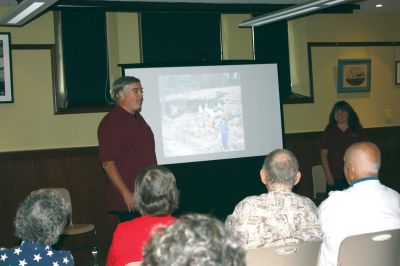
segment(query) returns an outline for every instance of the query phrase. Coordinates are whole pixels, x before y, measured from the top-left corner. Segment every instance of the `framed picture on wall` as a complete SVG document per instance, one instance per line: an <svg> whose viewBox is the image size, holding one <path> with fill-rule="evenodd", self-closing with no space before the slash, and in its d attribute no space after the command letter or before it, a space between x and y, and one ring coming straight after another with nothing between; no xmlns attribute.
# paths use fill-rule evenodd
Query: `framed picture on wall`
<svg viewBox="0 0 400 266"><path fill-rule="evenodd" d="M15 100L13 98L12 75L11 52L10 37L10 33L6 33L0 32L0 103L11 103Z"/></svg>
<svg viewBox="0 0 400 266"><path fill-rule="evenodd" d="M395 64L395 83L396 85L400 85L400 61L396 61Z"/></svg>
<svg viewBox="0 0 400 266"><path fill-rule="evenodd" d="M340 93L367 92L369 92L371 88L371 59L338 59L338 84L337 91Z"/></svg>

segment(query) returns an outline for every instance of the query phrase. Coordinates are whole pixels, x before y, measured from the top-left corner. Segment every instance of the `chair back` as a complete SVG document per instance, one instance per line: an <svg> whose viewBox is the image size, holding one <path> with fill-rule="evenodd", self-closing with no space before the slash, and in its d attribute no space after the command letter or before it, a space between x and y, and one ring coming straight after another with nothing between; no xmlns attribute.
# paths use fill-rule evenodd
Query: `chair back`
<svg viewBox="0 0 400 266"><path fill-rule="evenodd" d="M320 164L321 165L316 165L312 167L312 171L313 187L313 192L315 200L317 197L317 193L322 193L322 194L326 193L326 178L324 170L322 165Z"/></svg>
<svg viewBox="0 0 400 266"><path fill-rule="evenodd" d="M351 236L346 238L342 241L339 249L338 266L396 266L400 266L400 229L394 229L385 231L370 233Z"/></svg>
<svg viewBox="0 0 400 266"><path fill-rule="evenodd" d="M318 265L319 256L320 248L322 241L317 242L304 242L296 244L279 247L273 247L253 249L246 251L246 260L247 266L266 266L270 265L279 266L314 266Z"/></svg>

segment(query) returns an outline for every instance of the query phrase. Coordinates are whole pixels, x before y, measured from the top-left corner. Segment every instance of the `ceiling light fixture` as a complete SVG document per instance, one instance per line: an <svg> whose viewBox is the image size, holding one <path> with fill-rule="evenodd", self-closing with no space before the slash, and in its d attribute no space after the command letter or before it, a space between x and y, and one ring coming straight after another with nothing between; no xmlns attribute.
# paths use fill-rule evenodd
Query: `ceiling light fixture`
<svg viewBox="0 0 400 266"><path fill-rule="evenodd" d="M49 7L54 4L58 0L24 0L18 4L11 12L0 19L0 26L22 26L29 22L40 14L44 12Z"/></svg>
<svg viewBox="0 0 400 266"><path fill-rule="evenodd" d="M247 20L246 20L239 24L239 27L255 27L263 25L281 20L291 18L303 14L310 13L310 12L329 7L348 1L349 0L319 0L317 1L313 1L302 4L297 5L280 10L273 12L260 16Z"/></svg>

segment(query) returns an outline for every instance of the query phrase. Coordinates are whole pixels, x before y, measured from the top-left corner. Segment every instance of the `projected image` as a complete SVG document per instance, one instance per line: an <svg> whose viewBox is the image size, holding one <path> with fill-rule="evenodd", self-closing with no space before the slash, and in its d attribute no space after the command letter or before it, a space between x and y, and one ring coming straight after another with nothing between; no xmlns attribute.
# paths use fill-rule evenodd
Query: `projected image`
<svg viewBox="0 0 400 266"><path fill-rule="evenodd" d="M169 157L195 155L245 150L245 145L243 123L243 115L241 97L241 87L240 76L238 72L231 73L211 73L199 74L167 75L159 76L158 81L159 92L161 107L162 132L164 156Z"/></svg>

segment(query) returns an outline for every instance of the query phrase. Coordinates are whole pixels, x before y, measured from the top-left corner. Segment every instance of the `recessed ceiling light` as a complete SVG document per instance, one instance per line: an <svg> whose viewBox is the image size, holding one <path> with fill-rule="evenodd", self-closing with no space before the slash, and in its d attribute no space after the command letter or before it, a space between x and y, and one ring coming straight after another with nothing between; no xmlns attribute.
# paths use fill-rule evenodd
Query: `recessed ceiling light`
<svg viewBox="0 0 400 266"><path fill-rule="evenodd" d="M379 8L383 7L383 4L376 4L376 7Z"/></svg>

